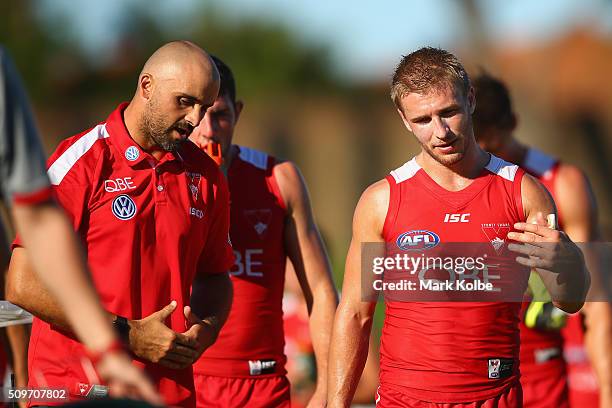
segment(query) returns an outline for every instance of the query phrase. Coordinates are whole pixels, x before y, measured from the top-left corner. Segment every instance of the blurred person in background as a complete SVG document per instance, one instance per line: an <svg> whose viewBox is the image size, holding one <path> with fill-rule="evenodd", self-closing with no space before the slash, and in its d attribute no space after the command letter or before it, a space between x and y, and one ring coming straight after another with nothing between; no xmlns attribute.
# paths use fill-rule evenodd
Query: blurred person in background
<svg viewBox="0 0 612 408"><path fill-rule="evenodd" d="M506 240L537 243L546 242L553 244L555 252L543 245L528 246L509 244L506 250L518 252L516 269L513 255L496 268L498 274L511 273L520 296L527 285L529 268L533 268L546 278L558 306L572 313L580 309L589 281L580 250L562 233L546 226L543 214L555 214L554 204L542 185L519 168L480 149L474 138L471 117L475 107L475 95L466 71L455 56L443 50L424 47L402 58L393 75L391 94L403 123L421 144L421 153L366 190L357 204L353 221L353 236L348 252L341 300L335 319L330 350L329 407L347 407L350 402L366 359L377 293L363 293L370 283L362 275L362 258L368 254L364 249L363 243L379 243L377 254L393 256L394 251L403 250L401 238L408 233L435 231L438 242L481 242L491 260L502 260L494 254L506 247ZM377 407L522 407L522 395L519 380L519 361L518 320L520 305L514 302L422 302L412 302L405 298L386 298L385 319L381 341L379 387L377 393ZM456 223L446 222L445 213L463 214ZM491 224L501 226L493 233L489 233L482 227ZM563 281L571 279L571 284L558 283L557 278Z"/></svg>
<svg viewBox="0 0 612 408"><path fill-rule="evenodd" d="M327 365L329 342L337 298L327 255L313 216L305 183L296 165L289 161L281 161L263 152L232 143L235 127L244 106L243 102L236 99L236 83L231 69L219 58L213 57L222 78L219 95L191 136L191 140L217 160L228 179L231 196L231 222L230 233L236 260L230 272L235 294L230 316L215 345L206 351L194 367L198 406L290 407L290 386L286 377L282 309L282 302L287 256L291 261L307 305L312 343L315 355L317 374L316 386L308 407L325 407L327 379Z"/></svg>
<svg viewBox="0 0 612 408"><path fill-rule="evenodd" d="M130 102L120 104L104 122L61 143L50 159L48 172L54 194L66 210L76 230L85 243L93 281L108 315L132 353L136 365L144 368L168 405L195 407L192 364L215 339L227 316L231 302L231 284L227 271L234 261L229 239L229 201L225 179L214 162L186 139L218 96L219 75L211 59L200 47L184 40L163 45L150 56L139 75L135 94ZM70 324L56 302L32 272L30 262L31 247L26 240L25 248L14 248L7 283L7 298L35 315L29 351L29 387L67 388L71 399L79 400L107 394L80 362L86 351L72 338ZM46 243L58 241L52 235L44 237Z"/></svg>
<svg viewBox="0 0 612 408"><path fill-rule="evenodd" d="M98 300L96 293L88 277L89 272L81 249L67 217L52 197L52 189L46 171L44 154L21 80L7 52L0 45L0 181L1 201L12 209L13 219L25 245L31 250L28 258L38 278L49 290L68 320L75 333L84 344L98 374L109 384L113 395L143 398L154 403L161 403L160 398L142 372L132 365Z"/></svg>
<svg viewBox="0 0 612 408"><path fill-rule="evenodd" d="M523 386L525 407L612 407L612 309L609 301L586 302L580 314L568 317L566 326L566 316L549 302L543 302L541 298L531 302L524 302L520 327L521 333L521 382ZM553 196L558 211L560 228L575 242L593 242L601 239L597 217L597 208L594 195L588 180L582 171L574 165L565 163L539 150L519 142L514 136L518 121L508 89L502 81L484 73L473 80L476 93L476 109L474 115L475 136L482 148L510 162L518 164L542 183ZM590 272L600 271L597 257L586 256ZM534 294L542 284L533 275L530 279L531 297L539 297ZM569 361L567 367L563 355L564 347ZM594 369L590 369L587 354ZM564 345L563 333L567 333ZM569 406L568 401L568 378L569 382ZM599 382L599 397L597 388Z"/></svg>

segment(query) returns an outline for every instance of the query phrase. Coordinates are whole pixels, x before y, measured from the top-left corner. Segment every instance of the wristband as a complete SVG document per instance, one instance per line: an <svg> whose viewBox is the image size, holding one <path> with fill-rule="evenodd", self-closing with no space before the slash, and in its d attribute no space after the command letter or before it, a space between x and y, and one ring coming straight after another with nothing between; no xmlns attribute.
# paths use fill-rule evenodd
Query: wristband
<svg viewBox="0 0 612 408"><path fill-rule="evenodd" d="M129 335L130 327L127 318L117 315L113 322L113 326L115 329L120 339L127 344L129 344Z"/></svg>
<svg viewBox="0 0 612 408"><path fill-rule="evenodd" d="M87 354L92 363L94 367L106 356L110 354L118 352L122 352L125 350L123 344L117 339L112 342L105 348L100 351L88 351Z"/></svg>

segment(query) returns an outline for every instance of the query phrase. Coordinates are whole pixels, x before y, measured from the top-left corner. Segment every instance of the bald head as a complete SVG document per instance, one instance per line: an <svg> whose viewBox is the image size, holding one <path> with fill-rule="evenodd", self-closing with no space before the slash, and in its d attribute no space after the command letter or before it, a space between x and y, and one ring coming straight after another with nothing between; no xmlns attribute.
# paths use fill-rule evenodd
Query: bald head
<svg viewBox="0 0 612 408"><path fill-rule="evenodd" d="M199 71L194 72L214 82L219 80L219 75L214 63L207 53L198 46L191 42L187 41L174 41L164 45L154 52L145 63L140 75L147 74L160 79L174 78L178 74L183 74L187 71Z"/></svg>
<svg viewBox="0 0 612 408"><path fill-rule="evenodd" d="M196 45L187 41L175 41L164 45L154 52L146 62L139 76L137 90L124 115L128 128L133 124L130 134L145 148L168 150L175 150L182 141L186 140L193 128L200 122L206 111L214 102L219 91L220 79L216 66L206 52Z"/></svg>

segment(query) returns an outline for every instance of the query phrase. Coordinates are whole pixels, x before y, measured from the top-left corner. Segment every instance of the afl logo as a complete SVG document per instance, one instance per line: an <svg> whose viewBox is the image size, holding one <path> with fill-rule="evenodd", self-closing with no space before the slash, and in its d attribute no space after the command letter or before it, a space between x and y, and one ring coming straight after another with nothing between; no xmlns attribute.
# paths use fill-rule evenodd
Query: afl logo
<svg viewBox="0 0 612 408"><path fill-rule="evenodd" d="M438 245L440 241L438 235L433 232L425 230L413 230L399 235L396 241L398 247L402 250L423 250L432 248Z"/></svg>
<svg viewBox="0 0 612 408"><path fill-rule="evenodd" d="M133 146L131 146L126 149L124 154L125 154L126 159L130 161L134 161L138 159L140 153L137 147Z"/></svg>
<svg viewBox="0 0 612 408"><path fill-rule="evenodd" d="M112 212L118 219L123 220L129 220L135 215L137 210L136 205L132 199L127 194L123 194L116 197L112 202Z"/></svg>

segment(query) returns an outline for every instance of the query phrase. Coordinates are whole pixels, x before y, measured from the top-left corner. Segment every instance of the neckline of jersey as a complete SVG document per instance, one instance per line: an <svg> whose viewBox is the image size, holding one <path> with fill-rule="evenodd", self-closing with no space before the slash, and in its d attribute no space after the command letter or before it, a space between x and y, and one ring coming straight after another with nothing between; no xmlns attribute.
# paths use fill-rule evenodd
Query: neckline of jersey
<svg viewBox="0 0 612 408"><path fill-rule="evenodd" d="M421 174L421 180L426 190L436 198L443 201L456 210L464 208L479 195L481 191L489 185L493 179L492 174L487 167L493 158L491 154L489 160L481 170L478 176L467 186L460 190L454 191L448 190L437 183L416 161L416 157L412 159L418 168L417 175Z"/></svg>
<svg viewBox="0 0 612 408"><path fill-rule="evenodd" d="M145 160L149 165L149 167L157 167L169 161L174 161L183 162L180 152L166 152L159 160L154 158L151 154L145 151L131 136L126 128L123 113L129 104L129 102L122 102L117 107L109 116L106 121L106 127L109 134L111 143L116 147L120 155L123 159L130 167L135 167ZM138 157L134 160L128 160L126 153L127 149L132 147L136 148L138 152Z"/></svg>

